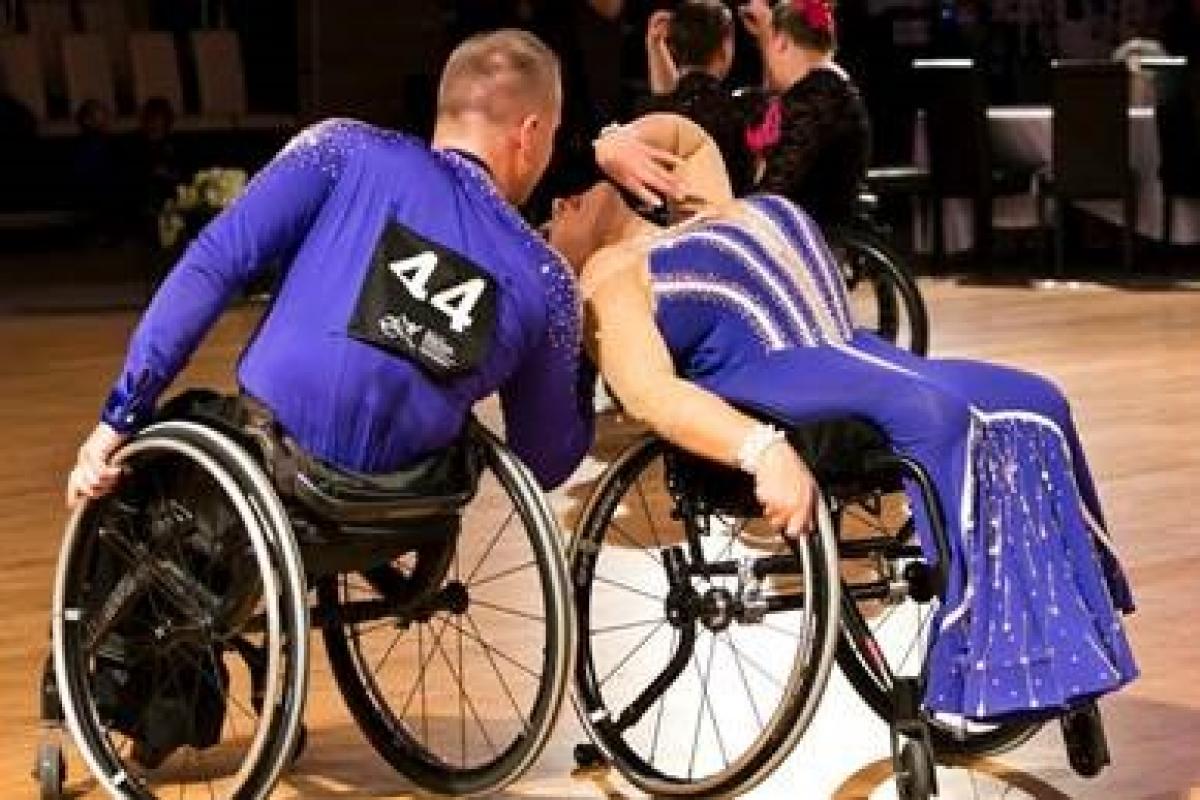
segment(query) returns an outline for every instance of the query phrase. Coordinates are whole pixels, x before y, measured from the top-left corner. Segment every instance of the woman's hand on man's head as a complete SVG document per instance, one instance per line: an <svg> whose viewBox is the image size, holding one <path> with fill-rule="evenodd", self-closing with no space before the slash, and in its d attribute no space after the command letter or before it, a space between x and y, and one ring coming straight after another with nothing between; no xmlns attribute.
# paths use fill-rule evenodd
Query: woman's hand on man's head
<svg viewBox="0 0 1200 800"><path fill-rule="evenodd" d="M635 136L621 129L617 129L603 134L595 141L595 153L598 166L609 177L648 205L659 206L665 198L678 201L685 199L682 181L672 172L683 162L681 158L667 150L647 145Z"/></svg>

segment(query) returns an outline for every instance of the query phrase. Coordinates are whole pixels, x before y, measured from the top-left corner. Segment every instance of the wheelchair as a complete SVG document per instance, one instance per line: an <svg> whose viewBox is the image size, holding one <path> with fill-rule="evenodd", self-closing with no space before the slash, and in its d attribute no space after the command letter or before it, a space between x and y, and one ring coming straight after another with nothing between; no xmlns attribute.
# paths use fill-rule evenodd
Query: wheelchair
<svg viewBox="0 0 1200 800"><path fill-rule="evenodd" d="M776 420L815 475L820 491L814 531L798 540L768 530L748 475L702 460L648 433L632 442L604 472L584 508L569 553L579 636L574 678L575 710L591 741L575 748L576 763L583 768L612 764L637 788L658 797L724 797L748 793L788 757L814 716L834 663L865 703L890 728L893 770L900 800L924 800L937 794L935 762L962 765L1016 748L1038 733L1045 719L1014 719L985 723L923 709L925 658L946 581L949 547L941 503L923 465L893 452L881 432L864 420L838 418L796 426ZM1095 776L1110 760L1098 707L1090 701L1059 717L1070 763L1081 776ZM920 545L905 488L918 492L928 513L931 543Z"/></svg>
<svg viewBox="0 0 1200 800"><path fill-rule="evenodd" d="M920 355L927 355L929 342L929 323L927 309L916 282L901 256L889 242L889 231L875 219L876 197L865 192L858 197L855 211L850 219L825 231L831 251L841 270L853 315L860 325L883 338Z"/></svg>
<svg viewBox="0 0 1200 800"><path fill-rule="evenodd" d="M80 754L104 790L120 798L190 797L250 799L266 797L304 745L303 715L308 681L310 628L319 627L337 686L362 733L382 758L424 792L459 796L493 794L522 775L545 748L565 695L576 638L558 524L530 472L491 433L473 421L453 446L402 472L386 475L353 474L298 455L270 424L247 413L240 399L193 391L167 404L157 421L132 438L115 456L124 471L115 493L77 509L67 525L55 580L52 611L52 666L44 680L43 717L50 730L39 751L35 771L44 798L61 796L65 770L56 724L64 720Z"/></svg>
<svg viewBox="0 0 1200 800"><path fill-rule="evenodd" d="M874 427L857 419L834 419L791 428L789 439L813 470L821 490L814 531L795 541L772 533L762 519L749 476L705 461L647 434L623 451L601 478L585 508L569 554L579 634L574 680L576 711L592 743L576 746L576 761L582 767L612 764L639 789L659 798L735 796L750 791L788 757L812 720L834 663L869 708L890 726L894 769L900 800L923 800L937 794L935 761L962 765L977 757L1000 755L1030 740L1043 721L1018 719L986 723L924 710L925 656L946 576L949 548L935 489L921 464L894 453ZM1070 763L1082 776L1096 775L1109 761L1098 707L1087 702L1061 718ZM913 486L930 512L933 546L928 553L918 542L903 485Z"/></svg>

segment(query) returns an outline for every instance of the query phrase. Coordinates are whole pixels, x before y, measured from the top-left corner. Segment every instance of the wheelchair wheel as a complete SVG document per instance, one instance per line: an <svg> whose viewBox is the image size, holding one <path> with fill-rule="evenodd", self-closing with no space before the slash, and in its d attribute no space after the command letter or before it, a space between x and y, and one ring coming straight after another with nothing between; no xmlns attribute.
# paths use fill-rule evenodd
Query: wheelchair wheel
<svg viewBox="0 0 1200 800"><path fill-rule="evenodd" d="M895 677L919 678L923 672L938 601L921 584L923 558L904 493L881 491L869 496L858 497L839 505L834 516L843 553L843 627L837 653L838 666L868 706L886 722L894 720L892 682ZM980 723L953 715L937 714L927 716L931 744L938 757L1001 755L1029 740L1040 728L1039 722ZM886 598L864 596L863 588L887 584L893 588ZM880 655L887 666L881 670L871 654ZM851 549L855 557L845 557Z"/></svg>
<svg viewBox="0 0 1200 800"><path fill-rule="evenodd" d="M425 791L457 796L495 793L521 776L534 762L549 739L564 698L575 641L559 527L529 471L490 434L480 432L485 468L476 497L466 508L457 542L424 549L391 563L388 575L341 575L320 584L318 592L329 621L323 632L332 670L351 713L372 745L390 764ZM417 586L404 608L367 622L349 621L349 609L382 600L381 581Z"/></svg>
<svg viewBox="0 0 1200 800"><path fill-rule="evenodd" d="M866 224L855 224L840 230L831 238L831 249L841 268L856 325L873 331L881 337L920 356L928 352L929 330L927 310L915 280L903 266L903 261L890 245Z"/></svg>
<svg viewBox="0 0 1200 800"><path fill-rule="evenodd" d="M52 639L55 676L66 721L83 759L109 795L126 798L193 797L257 800L268 795L294 746L306 691L308 614L304 574L290 525L265 475L238 444L209 428L184 421L154 424L129 442L115 457L125 471L114 494L77 509L66 527L56 578L52 610Z"/></svg>
<svg viewBox="0 0 1200 800"><path fill-rule="evenodd" d="M733 796L750 790L781 764L802 736L821 698L831 665L838 624L838 589L833 531L823 504L817 532L789 545L759 518L693 511L673 497L666 444L648 436L623 453L602 478L585 511L573 542L571 563L580 636L575 676L576 707L582 724L601 751L637 787L656 796Z"/></svg>

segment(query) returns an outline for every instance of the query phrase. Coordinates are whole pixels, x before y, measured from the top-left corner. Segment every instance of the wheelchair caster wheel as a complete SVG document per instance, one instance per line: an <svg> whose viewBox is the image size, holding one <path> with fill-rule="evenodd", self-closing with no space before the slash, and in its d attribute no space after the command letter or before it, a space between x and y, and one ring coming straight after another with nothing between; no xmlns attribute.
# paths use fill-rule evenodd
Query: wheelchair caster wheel
<svg viewBox="0 0 1200 800"><path fill-rule="evenodd" d="M609 766L607 760L597 746L591 743L581 743L574 746L574 757L576 765L582 769L592 769Z"/></svg>
<svg viewBox="0 0 1200 800"><path fill-rule="evenodd" d="M1111 761L1099 707L1094 702L1064 714L1061 720L1064 739L1070 765L1080 777L1091 778L1097 776Z"/></svg>
<svg viewBox="0 0 1200 800"><path fill-rule="evenodd" d="M896 774L898 800L928 800L934 794L934 766L929 750L922 742L909 740L904 746L897 759L899 769Z"/></svg>
<svg viewBox="0 0 1200 800"><path fill-rule="evenodd" d="M41 800L61 800L63 796L63 788L66 778L66 765L60 744L56 742L44 742L39 745L34 771L34 778L39 782Z"/></svg>

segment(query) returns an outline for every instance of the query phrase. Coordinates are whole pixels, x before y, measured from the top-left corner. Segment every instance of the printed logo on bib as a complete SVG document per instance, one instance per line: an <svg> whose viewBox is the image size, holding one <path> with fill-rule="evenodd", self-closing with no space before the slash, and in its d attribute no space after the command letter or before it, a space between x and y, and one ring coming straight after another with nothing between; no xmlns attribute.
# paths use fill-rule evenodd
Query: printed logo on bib
<svg viewBox="0 0 1200 800"><path fill-rule="evenodd" d="M494 331L496 312L496 281L465 257L425 238L398 223L390 222L385 228L374 251L348 330L350 336L419 363L435 377L449 377L474 370L484 361Z"/></svg>

